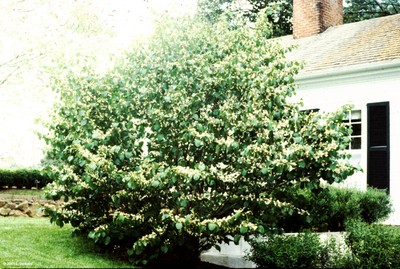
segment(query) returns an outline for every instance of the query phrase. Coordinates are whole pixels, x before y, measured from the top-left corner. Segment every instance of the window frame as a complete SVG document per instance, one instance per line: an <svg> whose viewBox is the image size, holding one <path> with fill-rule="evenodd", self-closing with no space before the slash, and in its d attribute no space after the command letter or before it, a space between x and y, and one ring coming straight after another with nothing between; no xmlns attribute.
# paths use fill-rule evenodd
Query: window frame
<svg viewBox="0 0 400 269"><path fill-rule="evenodd" d="M363 149L363 139L364 141L363 132L363 113L362 109L354 108L346 112L347 114L344 120L343 121L344 124L349 126L351 127L353 131L351 135L349 136L350 140L349 146L348 146L347 150L352 151L359 151ZM360 146L358 147L354 147L353 145L354 139L359 139L359 143L356 144ZM353 126L358 126L359 134L354 134L355 127L354 129ZM353 118L353 114L357 114L355 113L359 114L359 118Z"/></svg>

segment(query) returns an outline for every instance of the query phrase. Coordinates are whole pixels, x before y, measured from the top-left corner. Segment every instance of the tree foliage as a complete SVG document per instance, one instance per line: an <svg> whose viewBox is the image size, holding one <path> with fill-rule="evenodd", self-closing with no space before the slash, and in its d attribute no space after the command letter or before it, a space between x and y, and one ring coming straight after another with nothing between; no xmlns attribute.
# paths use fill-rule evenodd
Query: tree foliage
<svg viewBox="0 0 400 269"><path fill-rule="evenodd" d="M360 21L369 19L374 18L396 14L400 13L400 0L380 0L382 1L376 0L346 0L347 5L344 9L344 22L347 23Z"/></svg>
<svg viewBox="0 0 400 269"><path fill-rule="evenodd" d="M200 16L202 16L210 21L212 21L221 14L225 12L227 6L237 3L237 2L242 3L241 5L235 4L241 11L244 17L248 18L250 21L254 21L261 10L266 9L267 19L272 22L273 34L274 37L293 34L292 33L293 0L249 0L245 1L223 0L198 0L198 12ZM346 0L344 7L344 23L349 23L400 13L400 0Z"/></svg>
<svg viewBox="0 0 400 269"><path fill-rule="evenodd" d="M242 16L252 22L256 20L259 12L263 11L264 16L271 22L272 32L272 37L276 37L291 34L292 30L292 25L291 21L293 9L293 0L274 0L270 1L262 0L236 1L230 0L198 0L198 15L208 21L212 22L216 21L221 14L232 13L234 17Z"/></svg>
<svg viewBox="0 0 400 269"><path fill-rule="evenodd" d="M143 265L166 259L170 265L175 261L180 264L198 259L200 252L220 243L245 239L279 230L277 223L286 217L295 214L306 217L306 211L293 205L293 194L297 189L306 188L316 192L322 188L320 184L322 179L329 183L340 182L356 170L348 161L347 148L350 131L342 122L344 112L326 114L306 113L299 111L299 104L290 102L288 98L295 93L294 77L301 65L285 60L285 53L291 50L270 39L270 26L263 13L260 18L250 25L244 20L230 21L223 19L213 24L187 18L163 19L149 43L137 44L108 74L100 76L87 69L54 79L54 88L59 92L60 100L49 126L50 134L43 136L49 147L47 155L55 164L46 169L55 182L48 186L47 197L53 199L63 199L67 202L62 209L49 212L52 221L60 225L70 223L79 231L98 243L121 253L127 253L134 263Z"/></svg>

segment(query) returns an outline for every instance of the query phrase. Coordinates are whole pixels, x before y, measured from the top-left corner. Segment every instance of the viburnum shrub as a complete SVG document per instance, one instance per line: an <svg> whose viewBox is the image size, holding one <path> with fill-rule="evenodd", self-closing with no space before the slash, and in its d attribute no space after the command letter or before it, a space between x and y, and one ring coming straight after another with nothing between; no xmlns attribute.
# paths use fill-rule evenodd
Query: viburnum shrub
<svg viewBox="0 0 400 269"><path fill-rule="evenodd" d="M48 186L47 197L53 199L63 199L67 202L61 209L50 212L51 221L61 226L67 222L96 242L121 253L127 253L136 265L161 264L164 259L171 265L175 261L181 264L194 262L202 251L223 242L235 241L276 231L278 222L293 213L307 217L307 211L292 205L292 194L297 188L320 189L321 178L329 183L342 181L357 169L348 163L346 152L350 131L342 122L345 108L337 113L321 114L300 112L298 103L289 102L288 98L295 93L294 77L301 65L285 60L285 53L289 50L270 38L270 25L262 17L252 25L226 19L211 25L192 18L179 18L165 19L159 26L150 40L136 45L106 75L97 75L89 69L56 78L54 86L61 97L49 126L50 133L44 137L49 147L47 156L54 164L46 169L55 182Z"/></svg>

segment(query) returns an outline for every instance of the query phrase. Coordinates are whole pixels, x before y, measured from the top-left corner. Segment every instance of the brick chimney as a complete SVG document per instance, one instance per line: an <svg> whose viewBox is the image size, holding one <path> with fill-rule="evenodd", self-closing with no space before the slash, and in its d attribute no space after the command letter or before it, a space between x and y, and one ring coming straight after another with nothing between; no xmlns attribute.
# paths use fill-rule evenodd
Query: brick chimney
<svg viewBox="0 0 400 269"><path fill-rule="evenodd" d="M321 33L331 26L335 26L343 24L343 0L293 0L293 38L300 38L315 35Z"/></svg>

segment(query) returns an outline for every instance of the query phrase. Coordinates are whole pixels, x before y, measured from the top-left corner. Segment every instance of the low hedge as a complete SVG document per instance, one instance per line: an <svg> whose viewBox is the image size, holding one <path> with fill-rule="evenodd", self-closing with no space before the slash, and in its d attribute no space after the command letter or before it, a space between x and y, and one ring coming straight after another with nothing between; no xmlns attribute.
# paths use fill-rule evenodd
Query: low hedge
<svg viewBox="0 0 400 269"><path fill-rule="evenodd" d="M265 240L256 240L250 241L251 248L250 253L246 253L246 258L256 264L257 268L328 268L363 269L400 268L400 227L374 223L370 224L357 220L347 221L344 236L345 247L334 240L324 241L320 240L317 233L304 232L296 234L272 235L268 236Z"/></svg>
<svg viewBox="0 0 400 269"><path fill-rule="evenodd" d="M346 228L347 234L345 238L346 245L348 246L352 254L352 263L348 264L345 268L400 268L400 227L377 224L370 224L358 221L352 221L347 224Z"/></svg>
<svg viewBox="0 0 400 269"><path fill-rule="evenodd" d="M307 229L312 229L319 232L332 231L344 231L346 222L357 219L367 223L373 223L384 220L389 217L393 209L391 200L389 194L385 191L380 190L370 187L366 190L362 190L346 188L340 188L331 186L319 193L314 194L309 191L300 190L303 192L298 194L296 207L304 208L309 212L309 216L294 215L288 219L282 221L281 226L285 232L298 232Z"/></svg>
<svg viewBox="0 0 400 269"><path fill-rule="evenodd" d="M42 188L52 181L47 175L43 174L40 170L34 169L24 169L10 170L0 169L0 188L5 186L12 187L22 188L24 187L29 189L34 187Z"/></svg>
<svg viewBox="0 0 400 269"><path fill-rule="evenodd" d="M322 241L317 233L308 232L293 234L280 234L270 235L262 240L250 240L251 251L246 254L245 258L250 261L254 262L258 268L344 268L350 263L351 257L349 252L339 251L338 244L334 238L326 241Z"/></svg>

